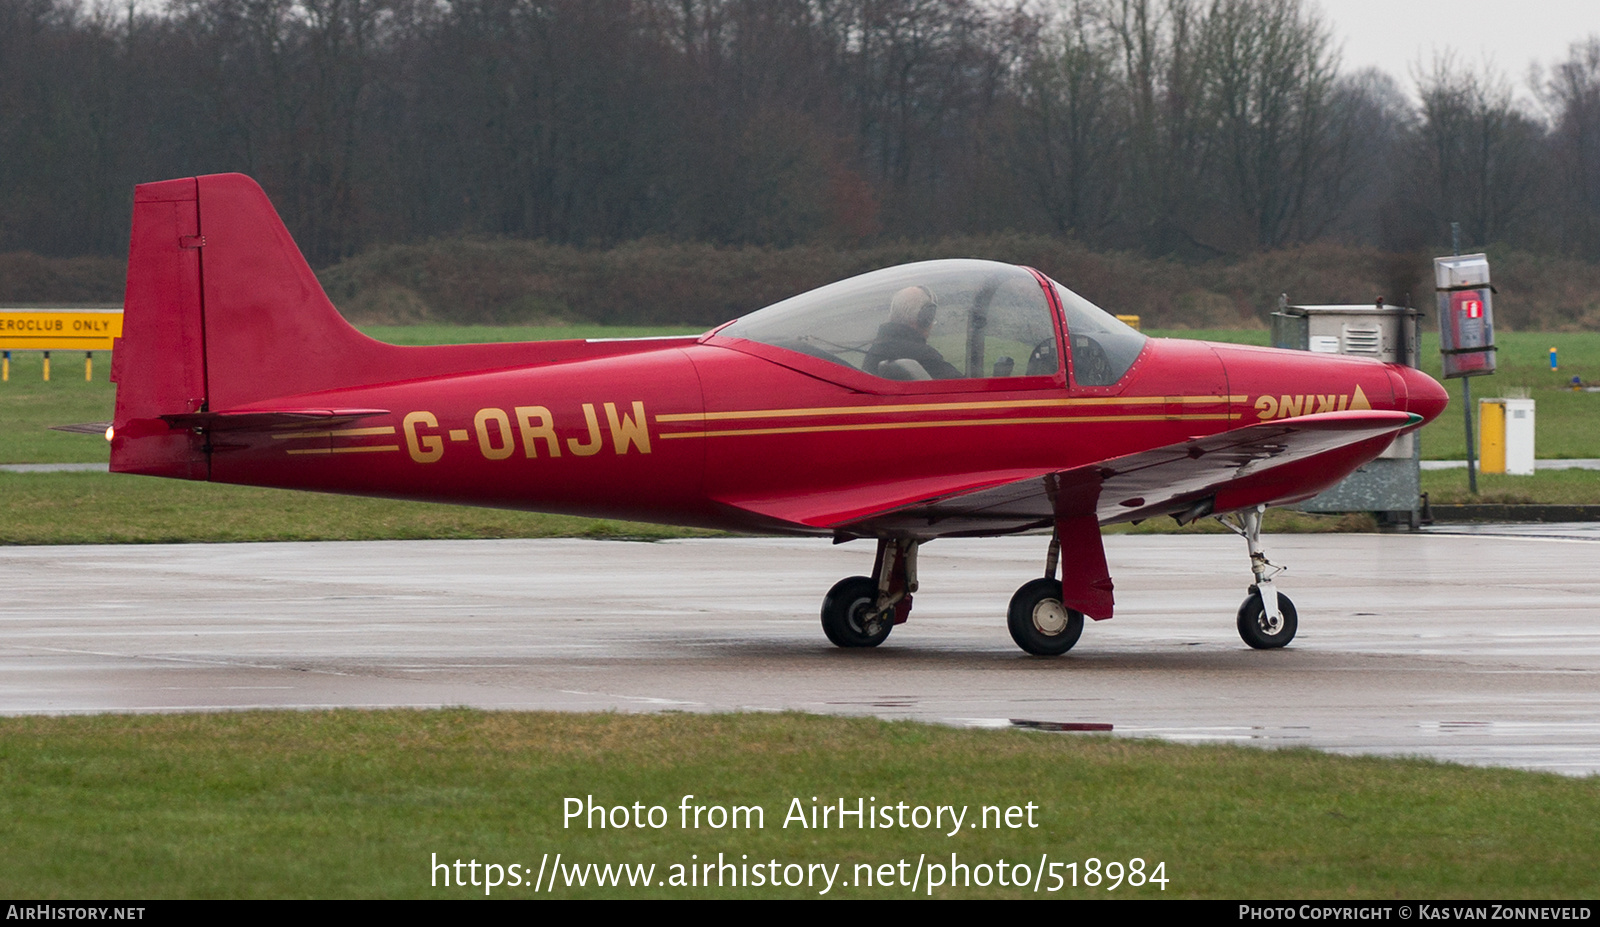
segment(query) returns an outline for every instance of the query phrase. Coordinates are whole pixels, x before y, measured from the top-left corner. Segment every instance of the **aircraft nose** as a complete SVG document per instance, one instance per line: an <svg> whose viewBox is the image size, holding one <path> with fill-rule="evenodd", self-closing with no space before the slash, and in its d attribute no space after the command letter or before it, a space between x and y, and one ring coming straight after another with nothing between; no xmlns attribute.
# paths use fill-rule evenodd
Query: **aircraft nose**
<svg viewBox="0 0 1600 927"><path fill-rule="evenodd" d="M1396 394L1403 392L1406 411L1422 416L1425 422L1431 421L1443 412L1449 401L1448 393L1440 383L1422 371L1402 365L1389 365L1391 377L1398 379Z"/></svg>

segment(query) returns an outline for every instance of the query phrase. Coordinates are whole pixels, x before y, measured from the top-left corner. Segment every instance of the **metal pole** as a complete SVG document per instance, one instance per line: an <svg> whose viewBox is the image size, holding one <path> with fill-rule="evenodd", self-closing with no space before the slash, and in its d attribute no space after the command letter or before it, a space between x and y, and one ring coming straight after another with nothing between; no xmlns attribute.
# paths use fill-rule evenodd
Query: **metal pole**
<svg viewBox="0 0 1600 927"><path fill-rule="evenodd" d="M1468 476L1469 492L1474 495L1478 494L1474 440L1473 411L1470 387L1471 377L1462 377L1466 447L1466 457Z"/></svg>
<svg viewBox="0 0 1600 927"><path fill-rule="evenodd" d="M1466 452L1466 460L1468 473L1469 493L1473 495L1478 494L1473 419L1473 410L1470 387L1471 377L1462 377ZM1460 222L1452 222L1451 226L1453 254L1460 256Z"/></svg>

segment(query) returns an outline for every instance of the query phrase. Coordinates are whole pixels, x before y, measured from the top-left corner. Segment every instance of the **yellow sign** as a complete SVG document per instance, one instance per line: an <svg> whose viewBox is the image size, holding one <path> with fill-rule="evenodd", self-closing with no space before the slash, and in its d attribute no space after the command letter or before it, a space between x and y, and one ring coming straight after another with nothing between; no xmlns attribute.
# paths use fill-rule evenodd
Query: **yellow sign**
<svg viewBox="0 0 1600 927"><path fill-rule="evenodd" d="M41 309L0 309L0 350L64 350L103 351L112 349L114 339L122 334L123 311L119 309L92 310L84 309L59 310Z"/></svg>

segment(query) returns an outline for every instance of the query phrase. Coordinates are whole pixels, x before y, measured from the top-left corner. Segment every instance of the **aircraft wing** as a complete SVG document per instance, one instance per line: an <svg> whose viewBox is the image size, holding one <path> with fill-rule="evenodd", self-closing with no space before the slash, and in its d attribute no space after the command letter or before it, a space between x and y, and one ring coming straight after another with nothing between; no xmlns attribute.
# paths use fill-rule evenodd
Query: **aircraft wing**
<svg viewBox="0 0 1600 927"><path fill-rule="evenodd" d="M857 487L799 497L765 500L725 500L762 515L850 536L897 534L924 537L1001 534L1051 526L1059 519L1093 517L1100 525L1167 514L1187 515L1184 520L1263 504L1280 504L1308 498L1329 487L1381 452L1398 432L1422 422L1420 415L1388 411L1352 411L1317 414L1257 424L1070 469L1050 471L1002 471L918 480L914 483Z"/></svg>

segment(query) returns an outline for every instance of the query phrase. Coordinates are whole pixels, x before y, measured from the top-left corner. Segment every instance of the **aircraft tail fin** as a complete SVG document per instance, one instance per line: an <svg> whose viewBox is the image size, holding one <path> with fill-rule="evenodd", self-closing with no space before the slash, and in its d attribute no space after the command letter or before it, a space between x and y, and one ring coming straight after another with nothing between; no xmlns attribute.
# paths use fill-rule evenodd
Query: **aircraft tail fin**
<svg viewBox="0 0 1600 927"><path fill-rule="evenodd" d="M192 416L237 408L267 399L320 391L394 374L393 349L356 332L332 305L261 188L244 175L223 174L144 184L136 187L122 337L114 348L112 377L118 384L117 410L113 425L112 470L194 479L210 477L205 428L194 426Z"/></svg>
<svg viewBox="0 0 1600 927"><path fill-rule="evenodd" d="M223 421L208 414L301 408L307 403L272 401L348 387L527 363L527 348L501 344L402 348L373 340L351 327L333 306L260 186L244 175L221 174L143 184L136 188L122 337L114 348L112 378L119 386L112 436L111 470L194 479L209 479L209 431ZM228 418L230 424L256 419Z"/></svg>
<svg viewBox="0 0 1600 927"><path fill-rule="evenodd" d="M112 379L119 385L110 456L112 471L209 480L212 431L269 430L298 416L386 415L337 394L339 390L394 382L582 360L661 348L660 340L582 340L399 347L370 339L348 324L331 303L262 189L243 174L220 174L149 183L136 187L122 336L113 349Z"/></svg>

